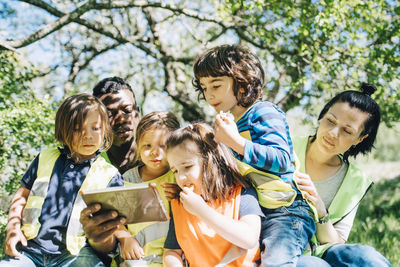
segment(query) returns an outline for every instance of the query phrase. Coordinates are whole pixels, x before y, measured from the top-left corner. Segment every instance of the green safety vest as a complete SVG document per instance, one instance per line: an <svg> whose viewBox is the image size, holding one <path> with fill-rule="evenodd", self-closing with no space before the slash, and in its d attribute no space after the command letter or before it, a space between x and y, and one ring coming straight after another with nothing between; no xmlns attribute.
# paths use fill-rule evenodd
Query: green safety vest
<svg viewBox="0 0 400 267"><path fill-rule="evenodd" d="M339 222L355 208L356 208L367 192L373 183L361 170L354 165L350 163L346 174L341 185L328 209L330 219L333 225ZM300 172L305 173L305 155L308 142L308 137L296 137L293 139L294 149L300 163ZM335 243L329 243L321 245L318 241L315 234L311 240L312 254L321 258L325 251ZM305 251L304 254L311 254L311 251Z"/></svg>
<svg viewBox="0 0 400 267"><path fill-rule="evenodd" d="M36 237L41 226L39 219L44 201L47 194L48 187L55 163L60 154L59 149L48 149L42 151L39 156L39 161L37 173L37 177L32 187L23 212L21 229L28 240ZM76 197L68 224L66 236L66 245L69 252L73 255L77 255L86 242L86 238L82 226L79 221L80 213L86 206L79 192ZM80 188L82 190L90 190L106 188L111 180L117 172L116 168L106 162L104 158L98 157L92 165Z"/></svg>

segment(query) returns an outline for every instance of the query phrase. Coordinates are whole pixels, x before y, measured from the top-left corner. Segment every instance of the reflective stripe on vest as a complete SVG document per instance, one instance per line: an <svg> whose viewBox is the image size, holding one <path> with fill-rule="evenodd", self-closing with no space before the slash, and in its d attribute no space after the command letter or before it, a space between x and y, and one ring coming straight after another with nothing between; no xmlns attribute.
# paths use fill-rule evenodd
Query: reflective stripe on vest
<svg viewBox="0 0 400 267"><path fill-rule="evenodd" d="M333 225L339 222L355 208L361 201L373 183L361 170L354 165L350 163L346 174L328 210L330 219ZM300 172L305 173L305 155L308 142L308 137L296 137L293 139L294 149L300 163ZM313 255L321 257L326 249L327 249L334 244L332 243L320 245L315 236L314 235L312 241L314 249Z"/></svg>
<svg viewBox="0 0 400 267"><path fill-rule="evenodd" d="M21 229L28 240L36 237L39 231L40 227L39 218L41 214L42 207L45 197L47 193L49 183L54 165L60 153L58 149L49 149L41 152L39 156L39 160L37 172L37 177L33 184L23 212L22 219L22 224Z"/></svg>
<svg viewBox="0 0 400 267"><path fill-rule="evenodd" d="M232 249L233 244L219 235L210 227L196 216L189 213L177 199L171 200L171 208L174 216L175 232L177 240L189 263L189 266L253 266L255 260L259 259L259 250L258 245L252 249L246 250L244 255L241 249L236 250ZM218 212L229 218L239 220L239 213L241 193L241 186L235 188L233 195L230 199L223 201L215 201L211 206ZM225 256L229 253L228 257Z"/></svg>
<svg viewBox="0 0 400 267"><path fill-rule="evenodd" d="M297 193L289 184L284 182L280 177L269 173L258 170L247 164L241 161L236 160L239 170L241 174L250 178L253 182L255 186L259 200L260 205L266 208L273 209L279 208L283 206L290 206L293 202L296 197Z"/></svg>
<svg viewBox="0 0 400 267"><path fill-rule="evenodd" d="M47 194L48 187L55 163L60 154L59 149L48 149L41 152L39 156L39 161L37 173L37 177L32 187L23 213L21 229L28 240L36 237L40 228L39 218L41 214L42 206ZM81 210L86 207L86 206L80 194L78 193L75 200L67 228L66 239L66 244L67 248L72 255L76 255L86 242L86 238L79 220ZM80 188L82 190L105 188L117 172L117 169L111 165L106 163L105 159L99 156L92 165ZM99 179L99 177L103 177L103 179Z"/></svg>

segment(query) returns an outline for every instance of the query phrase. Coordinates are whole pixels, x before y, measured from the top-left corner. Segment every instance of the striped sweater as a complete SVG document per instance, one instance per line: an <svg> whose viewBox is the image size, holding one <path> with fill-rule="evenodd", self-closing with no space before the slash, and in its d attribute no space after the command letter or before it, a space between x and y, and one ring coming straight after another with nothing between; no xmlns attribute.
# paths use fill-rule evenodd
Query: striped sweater
<svg viewBox="0 0 400 267"><path fill-rule="evenodd" d="M289 127L286 121L286 115L280 108L270 102L264 101L257 101L250 107L242 117L238 119L236 123L240 134L246 139L244 155L240 155L234 151L236 158L262 171L268 172L278 176L285 182L290 183L295 188L293 184L293 173L295 169L294 160L293 144L289 132Z"/></svg>

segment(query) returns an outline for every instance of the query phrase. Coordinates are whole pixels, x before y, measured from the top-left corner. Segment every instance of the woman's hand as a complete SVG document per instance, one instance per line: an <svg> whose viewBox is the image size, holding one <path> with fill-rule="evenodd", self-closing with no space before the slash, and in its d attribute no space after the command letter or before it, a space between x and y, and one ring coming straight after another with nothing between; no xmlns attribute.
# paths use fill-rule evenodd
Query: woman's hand
<svg viewBox="0 0 400 267"><path fill-rule="evenodd" d="M131 236L130 237L126 237L118 239L121 245L121 255L124 260L136 260L140 259L144 256L144 252L138 241L137 241L135 237Z"/></svg>
<svg viewBox="0 0 400 267"><path fill-rule="evenodd" d="M317 210L318 214L318 218L322 218L323 217L327 214L327 210L324 203L320 197L309 175L304 173L301 173L296 171L294 174L294 178L299 188L303 193L304 197L306 198L313 203Z"/></svg>

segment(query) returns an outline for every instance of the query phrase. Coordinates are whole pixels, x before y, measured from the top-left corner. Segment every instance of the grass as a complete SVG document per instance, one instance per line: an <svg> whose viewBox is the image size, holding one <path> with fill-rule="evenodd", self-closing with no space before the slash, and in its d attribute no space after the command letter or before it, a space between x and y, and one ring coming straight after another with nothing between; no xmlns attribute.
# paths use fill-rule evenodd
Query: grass
<svg viewBox="0 0 400 267"><path fill-rule="evenodd" d="M400 245L400 177L388 180L381 180L374 185L367 194L361 203L349 238L347 243L358 243L372 246L385 256L393 266L400 266L400 255L398 252Z"/></svg>

